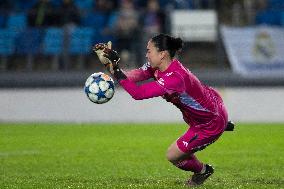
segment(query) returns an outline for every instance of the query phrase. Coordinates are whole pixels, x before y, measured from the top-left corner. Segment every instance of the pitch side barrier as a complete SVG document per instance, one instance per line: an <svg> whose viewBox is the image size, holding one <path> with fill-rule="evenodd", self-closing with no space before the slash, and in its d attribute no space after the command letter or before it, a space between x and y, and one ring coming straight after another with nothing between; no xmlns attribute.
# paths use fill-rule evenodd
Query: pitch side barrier
<svg viewBox="0 0 284 189"><path fill-rule="evenodd" d="M86 79L90 74L97 71L87 72L4 72L0 73L0 88L30 88L63 87L83 87ZM273 77L273 75L269 77L256 76L250 77L243 77L240 75L233 73L229 70L204 70L206 71L193 70L192 72L196 74L200 79L202 81L206 84L219 87L275 87L284 86L284 73L282 77Z"/></svg>
<svg viewBox="0 0 284 189"><path fill-rule="evenodd" d="M181 112L174 106L170 103L166 103L164 99L160 97L139 101L132 99L130 95L122 89L116 89L115 93L112 99L107 103L98 105L89 101L82 87L67 88L32 88L0 89L0 122L45 122L52 123L56 122L73 123L96 123L102 122L107 123L184 123ZM229 119L238 124L242 122L246 123L250 122L259 123L284 123L284 87L233 87L217 87L224 100L229 113Z"/></svg>

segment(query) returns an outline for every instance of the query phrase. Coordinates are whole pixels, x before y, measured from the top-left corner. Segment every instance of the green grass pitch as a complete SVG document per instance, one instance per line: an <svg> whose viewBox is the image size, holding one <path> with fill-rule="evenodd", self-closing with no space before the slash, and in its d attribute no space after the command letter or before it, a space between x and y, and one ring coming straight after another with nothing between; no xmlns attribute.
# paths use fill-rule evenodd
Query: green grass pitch
<svg viewBox="0 0 284 189"><path fill-rule="evenodd" d="M165 157L166 150L171 143L187 129L186 124L73 124L2 124L0 126L0 188L99 188L175 188L188 188L183 185L191 173L177 169L168 162ZM257 189L266 188L284 188L284 124L239 124L234 132L225 132L219 140L204 150L196 154L203 161L214 165L216 171L212 176L201 188L213 188L217 189L224 188L253 188Z"/></svg>

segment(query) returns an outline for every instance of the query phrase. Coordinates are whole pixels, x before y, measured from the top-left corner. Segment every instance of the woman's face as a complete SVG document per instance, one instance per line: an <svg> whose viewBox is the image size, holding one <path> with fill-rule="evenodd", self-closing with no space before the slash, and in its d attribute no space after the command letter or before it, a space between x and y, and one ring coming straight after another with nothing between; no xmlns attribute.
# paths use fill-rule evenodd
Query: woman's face
<svg viewBox="0 0 284 189"><path fill-rule="evenodd" d="M161 61L164 55L163 55L164 53L158 51L158 50L154 45L154 43L150 40L147 45L147 48L146 57L152 68L159 68L159 66L161 63Z"/></svg>

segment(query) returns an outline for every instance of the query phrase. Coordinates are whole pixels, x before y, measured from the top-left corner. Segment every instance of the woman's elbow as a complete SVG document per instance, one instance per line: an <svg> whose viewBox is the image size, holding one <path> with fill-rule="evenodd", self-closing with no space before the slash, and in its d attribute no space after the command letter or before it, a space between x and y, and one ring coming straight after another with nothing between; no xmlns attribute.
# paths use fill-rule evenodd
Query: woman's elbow
<svg viewBox="0 0 284 189"><path fill-rule="evenodd" d="M142 100L145 99L139 96L132 96L133 99L138 100Z"/></svg>
<svg viewBox="0 0 284 189"><path fill-rule="evenodd" d="M144 99L142 95L138 93L133 93L135 94L131 94L132 98L136 100L143 100Z"/></svg>

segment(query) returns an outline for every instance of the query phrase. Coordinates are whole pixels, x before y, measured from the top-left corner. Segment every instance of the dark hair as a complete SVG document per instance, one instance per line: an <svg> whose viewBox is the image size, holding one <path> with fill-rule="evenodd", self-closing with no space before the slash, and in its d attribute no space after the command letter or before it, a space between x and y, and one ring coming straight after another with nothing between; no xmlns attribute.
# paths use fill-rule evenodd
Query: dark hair
<svg viewBox="0 0 284 189"><path fill-rule="evenodd" d="M169 53L171 58L173 58L175 55L177 51L181 50L183 46L183 42L181 38L176 38L166 34L160 34L158 35L153 37L151 40L154 44L154 46L159 50L157 51L162 51L167 50Z"/></svg>

